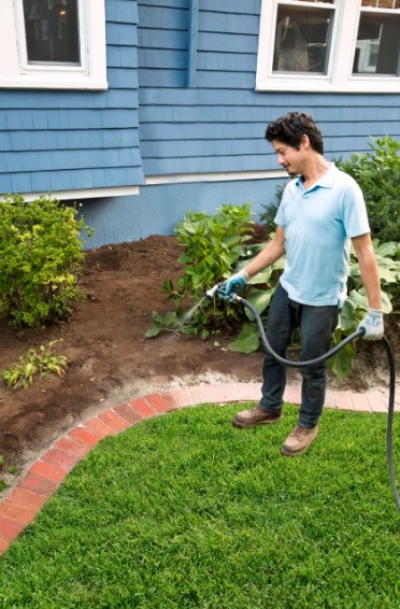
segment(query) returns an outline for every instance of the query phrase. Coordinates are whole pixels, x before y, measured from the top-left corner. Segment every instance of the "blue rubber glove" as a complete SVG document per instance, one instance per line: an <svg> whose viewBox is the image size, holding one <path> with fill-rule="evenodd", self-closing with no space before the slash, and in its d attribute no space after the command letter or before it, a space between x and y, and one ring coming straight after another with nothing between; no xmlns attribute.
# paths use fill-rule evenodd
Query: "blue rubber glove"
<svg viewBox="0 0 400 609"><path fill-rule="evenodd" d="M358 326L357 330L362 328L366 331L362 337L365 340L378 340L382 339L384 333L383 314L382 310L369 309L367 314L362 320Z"/></svg>
<svg viewBox="0 0 400 609"><path fill-rule="evenodd" d="M245 286L249 278L249 274L243 269L237 273L233 275L222 283L221 287L224 291L224 300L229 300L231 294L233 293L235 294L241 291Z"/></svg>

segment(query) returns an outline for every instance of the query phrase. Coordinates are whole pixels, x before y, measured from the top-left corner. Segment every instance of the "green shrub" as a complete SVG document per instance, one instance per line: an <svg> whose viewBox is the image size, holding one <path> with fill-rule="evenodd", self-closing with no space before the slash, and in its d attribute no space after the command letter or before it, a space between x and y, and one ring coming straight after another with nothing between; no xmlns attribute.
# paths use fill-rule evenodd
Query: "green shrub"
<svg viewBox="0 0 400 609"><path fill-rule="evenodd" d="M366 153L353 154L347 161L337 160L336 165L355 178L363 192L367 207L372 236L382 241L398 241L400 233L400 210L399 195L400 173L400 143L389 136L378 138L371 138L369 145L371 150Z"/></svg>
<svg viewBox="0 0 400 609"><path fill-rule="evenodd" d="M13 325L26 325L32 327L49 324L70 314L72 302L81 299L82 295L78 287L78 276L84 260L84 254L82 250L81 233L86 230L88 236L92 231L84 225L84 219L76 220L77 208L63 205L58 200L43 198L28 203L19 195L7 196L0 204L0 315L7 317Z"/></svg>
<svg viewBox="0 0 400 609"><path fill-rule="evenodd" d="M169 330L180 331L186 334L200 334L205 338L209 333L238 322L238 316L235 309L217 299L210 301L204 297L206 290L230 275L232 267L244 252L245 244L251 237L249 231L252 226L250 205L247 203L241 206L226 204L220 206L214 216L210 216L203 212L188 211L184 216L184 220L176 225L175 231L178 241L185 250L179 259L185 269L175 285L171 279L164 282L162 289L174 303L174 311L167 313L163 318L155 310L152 314L153 325L146 333L147 338L155 337L162 331Z"/></svg>

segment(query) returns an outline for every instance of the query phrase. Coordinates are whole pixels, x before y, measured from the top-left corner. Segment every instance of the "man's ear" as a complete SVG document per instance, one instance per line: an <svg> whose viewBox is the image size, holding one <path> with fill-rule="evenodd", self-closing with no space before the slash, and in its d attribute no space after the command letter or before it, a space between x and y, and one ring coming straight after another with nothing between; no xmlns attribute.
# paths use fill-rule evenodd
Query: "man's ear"
<svg viewBox="0 0 400 609"><path fill-rule="evenodd" d="M308 135L304 134L303 133L301 140L301 146L306 149L309 149L310 147L310 141Z"/></svg>

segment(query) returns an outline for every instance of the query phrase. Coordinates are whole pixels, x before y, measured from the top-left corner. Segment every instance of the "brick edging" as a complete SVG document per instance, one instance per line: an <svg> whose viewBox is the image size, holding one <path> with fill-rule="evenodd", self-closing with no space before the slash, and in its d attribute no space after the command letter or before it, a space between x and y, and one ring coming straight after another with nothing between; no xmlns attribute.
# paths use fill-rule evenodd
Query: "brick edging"
<svg viewBox="0 0 400 609"><path fill-rule="evenodd" d="M35 462L17 484L0 503L0 556L4 553L25 527L32 522L50 496L54 493L74 466L95 446L105 437L114 435L145 419L160 415L172 410L204 403L217 403L221 404L230 402L255 401L259 400L260 383L233 382L226 384L211 384L203 383L197 386L181 386L135 398L103 412L70 430L66 435L62 437ZM370 412L387 412L387 391L370 391L364 394L357 394L347 391L335 391L327 390L325 407ZM300 404L300 384L286 387L285 401L295 404Z"/></svg>

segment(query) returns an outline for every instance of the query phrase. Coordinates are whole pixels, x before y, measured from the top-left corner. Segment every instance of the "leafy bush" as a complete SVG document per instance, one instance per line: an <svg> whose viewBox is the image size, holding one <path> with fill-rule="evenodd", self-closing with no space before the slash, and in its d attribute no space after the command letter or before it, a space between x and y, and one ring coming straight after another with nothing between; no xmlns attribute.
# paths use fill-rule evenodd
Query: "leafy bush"
<svg viewBox="0 0 400 609"><path fill-rule="evenodd" d="M366 153L353 154L347 161L337 160L336 165L355 178L363 192L367 207L372 236L382 241L395 241L399 239L400 231L400 210L399 195L400 173L400 143L389 136L379 138L371 138L369 145L371 150Z"/></svg>
<svg viewBox="0 0 400 609"><path fill-rule="evenodd" d="M78 285L78 276L84 260L80 235L85 229L88 236L92 231L84 225L84 219L76 220L77 211L75 207L68 207L53 199L41 198L28 203L19 195L6 197L0 204L0 314L9 318L12 324L35 327L53 322L70 314L72 302L82 298Z"/></svg>
<svg viewBox="0 0 400 609"><path fill-rule="evenodd" d="M153 325L146 333L147 338L155 337L161 332L167 330L181 331L186 334L201 334L204 338L208 336L211 330L216 331L222 326L227 326L231 323L239 323L236 309L216 299L212 302L204 297L206 290L230 275L232 267L244 251L245 243L251 238L249 232L252 225L250 205L247 203L241 206L226 204L220 206L214 216L210 216L203 212L187 211L182 222L178 223L175 229L178 241L184 247L184 252L178 259L184 266L184 271L175 286L172 280L167 280L163 285L162 289L174 303L174 311L167 313L163 318L155 310L152 314Z"/></svg>

